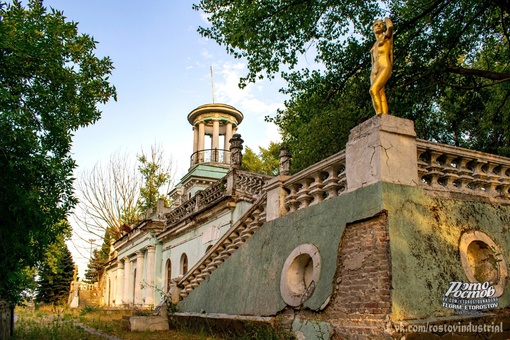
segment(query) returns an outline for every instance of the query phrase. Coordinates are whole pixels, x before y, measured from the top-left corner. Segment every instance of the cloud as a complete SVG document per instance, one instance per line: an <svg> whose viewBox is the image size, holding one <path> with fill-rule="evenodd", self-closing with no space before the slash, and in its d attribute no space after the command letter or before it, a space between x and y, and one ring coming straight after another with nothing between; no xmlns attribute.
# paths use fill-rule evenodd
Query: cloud
<svg viewBox="0 0 510 340"><path fill-rule="evenodd" d="M209 19L211 15L204 12L200 12L200 18L206 23L210 24L208 19Z"/></svg>
<svg viewBox="0 0 510 340"><path fill-rule="evenodd" d="M202 57L206 59L210 59L214 57L213 56L207 49L203 48L204 49L201 49L200 53Z"/></svg>
<svg viewBox="0 0 510 340"><path fill-rule="evenodd" d="M279 141L281 137L275 124L264 122L264 117L275 114L277 110L283 108L284 96L280 95L277 87L281 85L277 83L272 83L268 80L257 81L257 84L250 84L243 89L238 88L239 79L247 73L246 64L242 62L227 62L220 65L214 66L214 75L215 101L219 103L223 103L231 105L243 112L245 119L241 129L243 136L247 136L247 143L253 147L258 145L259 146L267 147L270 141ZM247 129L248 125L254 126L263 124L263 130L253 131L253 129Z"/></svg>
<svg viewBox="0 0 510 340"><path fill-rule="evenodd" d="M240 62L228 62L214 69L215 85L215 96L218 102L227 103L236 107L239 106L238 109L244 109L257 116L262 121L265 115L275 113L278 108L283 108L283 100L275 89L275 96L268 96L258 92L264 89L264 84L268 86L269 80L260 81L256 84L250 84L243 89L239 89L239 81L242 76L246 75L247 71L245 63ZM264 100L258 99L263 97Z"/></svg>

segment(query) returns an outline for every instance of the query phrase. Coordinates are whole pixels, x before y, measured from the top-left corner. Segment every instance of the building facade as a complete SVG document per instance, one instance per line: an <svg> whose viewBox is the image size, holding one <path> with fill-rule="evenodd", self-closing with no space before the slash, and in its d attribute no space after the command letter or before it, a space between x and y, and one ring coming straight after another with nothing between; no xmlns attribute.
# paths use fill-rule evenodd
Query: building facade
<svg viewBox="0 0 510 340"><path fill-rule="evenodd" d="M288 173L289 155L281 152L280 174L274 178L240 170L242 159L240 137L233 133L229 147L230 163L221 165L226 175L197 190L196 185L207 183L195 171L206 159L200 155L201 141L196 143L189 173L171 194L178 203L171 211L161 206L115 243L116 258L112 260L107 271L113 298L108 300L111 305L150 307L158 303L161 296L157 291L172 289L172 301L180 311L170 316L182 323L211 325L211 320L263 322L280 325L302 339L332 338L345 339L439 338L446 335L467 338L501 339L510 337L510 289L507 284L510 251L510 159L418 139L412 121L387 115L378 115L352 129L346 149L296 174ZM199 127L194 138L222 132L221 119L209 129ZM198 120L190 113L192 125Z"/></svg>

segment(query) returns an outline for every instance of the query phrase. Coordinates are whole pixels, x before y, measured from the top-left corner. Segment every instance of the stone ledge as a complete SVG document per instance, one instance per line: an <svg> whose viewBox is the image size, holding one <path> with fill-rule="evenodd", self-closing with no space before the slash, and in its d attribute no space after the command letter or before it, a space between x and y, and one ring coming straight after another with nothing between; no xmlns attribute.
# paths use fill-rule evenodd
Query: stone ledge
<svg viewBox="0 0 510 340"><path fill-rule="evenodd" d="M159 316L129 316L130 328L131 331L163 331L169 329L169 323L167 319L163 317Z"/></svg>
<svg viewBox="0 0 510 340"><path fill-rule="evenodd" d="M275 323L275 317L250 316L242 315L237 315L210 313L211 314L201 313L174 313L168 316L171 327L180 328L184 327L189 329L193 329L197 330L206 329L210 330L216 334L226 333L231 334L238 334L255 329L268 329L273 327Z"/></svg>

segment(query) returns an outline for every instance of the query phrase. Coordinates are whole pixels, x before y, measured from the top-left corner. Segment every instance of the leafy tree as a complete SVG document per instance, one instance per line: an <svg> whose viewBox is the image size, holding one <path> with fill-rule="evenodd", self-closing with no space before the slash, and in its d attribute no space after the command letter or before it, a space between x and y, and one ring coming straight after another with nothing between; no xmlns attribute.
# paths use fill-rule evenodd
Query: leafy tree
<svg viewBox="0 0 510 340"><path fill-rule="evenodd" d="M98 120L101 113L97 108L97 103L104 103L116 95L115 88L107 81L113 67L109 58L97 58L94 53L96 43L92 37L78 33L77 24L66 20L62 12L54 10L48 11L36 0L29 0L25 8L19 1L0 7L0 186L0 267L3 273L0 282L0 298L16 303L20 301L21 295L27 281L24 268L35 265L45 255L48 245L54 244L58 236L69 230L69 224L59 222L67 219L70 210L76 203L72 187L72 174L75 164L70 154L73 132Z"/></svg>
<svg viewBox="0 0 510 340"><path fill-rule="evenodd" d="M371 25L376 18L390 17L395 23L393 76L386 86L390 107L390 114L414 120L418 135L423 138L510 156L510 3L506 0L389 0L377 1L341 0L319 1L287 0L282 1L202 0L194 9L205 11L212 26L198 28L201 35L215 40L236 57L247 59L248 73L240 82L241 87L260 78L271 77L280 72L289 85L284 91L290 96L285 109L269 119L278 125L293 156L293 166L298 170L344 148L351 128L374 115L368 90L370 82L370 50L374 42ZM317 65L311 69L294 70L304 55L314 55Z"/></svg>
<svg viewBox="0 0 510 340"><path fill-rule="evenodd" d="M246 147L245 151L243 155L243 162L242 166L244 170L253 172L263 174L274 176L278 175L279 169L279 162L280 144L272 142L270 142L268 148L259 147L259 154L255 154L251 148Z"/></svg>
<svg viewBox="0 0 510 340"><path fill-rule="evenodd" d="M61 236L57 242L48 246L44 259L39 267L38 274L39 279L36 298L38 302L58 304L67 302L70 290L70 285L73 280L74 272L74 263L70 252Z"/></svg>
<svg viewBox="0 0 510 340"><path fill-rule="evenodd" d="M161 147L157 145L153 145L151 148L150 154L146 155L143 150L138 156L139 166L138 168L143 178L143 185L140 190L139 210L143 212L150 208L155 210L158 200L163 198L166 206L169 206L170 202L168 202L167 195L171 181L171 164L165 161L163 152Z"/></svg>

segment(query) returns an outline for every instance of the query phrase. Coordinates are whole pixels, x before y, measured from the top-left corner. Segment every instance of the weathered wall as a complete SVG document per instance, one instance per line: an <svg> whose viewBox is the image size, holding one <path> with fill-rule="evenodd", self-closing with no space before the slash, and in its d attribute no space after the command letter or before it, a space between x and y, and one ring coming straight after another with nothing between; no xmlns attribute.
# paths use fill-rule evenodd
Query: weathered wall
<svg viewBox="0 0 510 340"><path fill-rule="evenodd" d="M341 339L381 339L388 335L384 333L386 317L391 312L391 301L390 297L391 281L388 234L387 229L387 218L384 212L373 218L346 226L338 252L337 271L335 275L335 288L334 293L324 315L319 316L322 320L326 320L332 325L334 338Z"/></svg>
<svg viewBox="0 0 510 340"><path fill-rule="evenodd" d="M12 316L13 311L8 303L2 300L0 300L0 339L10 339L12 332L12 320L13 314Z"/></svg>
<svg viewBox="0 0 510 340"><path fill-rule="evenodd" d="M412 320L451 316L453 311L442 306L442 299L451 281L467 281L460 259L459 243L462 233L471 230L480 230L489 235L502 250L502 258L510 264L510 206L481 200L473 201L473 197L447 199L435 196L419 187L385 183L377 183L285 216L267 223L189 295L178 305L179 311L249 315L276 315L287 306L280 296L280 279L283 265L290 252L300 244L311 243L319 249L322 261L322 270L313 295L303 304L307 310L319 310L331 295L327 308L321 313L298 313L300 320L330 322L334 335L340 338L383 338L389 335L383 331L401 320ZM510 287L505 287L504 293L499 299L500 308L510 307Z"/></svg>
<svg viewBox="0 0 510 340"><path fill-rule="evenodd" d="M385 183L383 187L384 206L388 213L388 218L392 267L392 317L394 321L408 319L417 319L453 315L452 310L442 307L442 297L446 293L450 281L468 281L460 263L459 241L463 232L471 230L479 230L487 233L502 250L502 255L508 266L510 258L510 206L506 205L486 202L477 202L471 200L447 199L427 195L420 187L399 186ZM504 294L499 298L499 308L510 306L510 287L506 286Z"/></svg>
<svg viewBox="0 0 510 340"><path fill-rule="evenodd" d="M375 184L307 208L266 223L226 261L213 272L208 280L204 281L185 299L178 305L179 311L255 315L274 315L286 306L280 295L280 279L282 268L287 257L299 244L312 243L319 249L322 261L321 273L313 295L303 305L314 310L319 309L332 293L339 245L344 229L347 224L377 215L382 209L380 184Z"/></svg>

